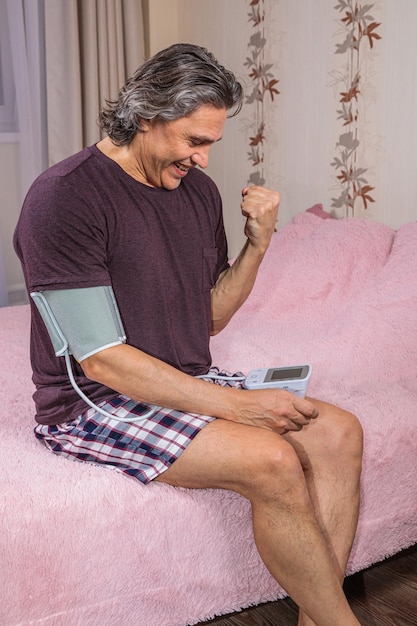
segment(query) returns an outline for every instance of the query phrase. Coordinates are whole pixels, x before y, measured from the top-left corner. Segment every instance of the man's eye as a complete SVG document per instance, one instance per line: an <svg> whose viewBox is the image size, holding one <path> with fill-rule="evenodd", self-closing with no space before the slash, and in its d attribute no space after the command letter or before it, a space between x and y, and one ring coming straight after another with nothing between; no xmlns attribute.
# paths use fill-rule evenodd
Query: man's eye
<svg viewBox="0 0 417 626"><path fill-rule="evenodd" d="M193 138L189 140L190 145L194 147L197 147L202 145L205 143L204 140L202 140L195 138Z"/></svg>

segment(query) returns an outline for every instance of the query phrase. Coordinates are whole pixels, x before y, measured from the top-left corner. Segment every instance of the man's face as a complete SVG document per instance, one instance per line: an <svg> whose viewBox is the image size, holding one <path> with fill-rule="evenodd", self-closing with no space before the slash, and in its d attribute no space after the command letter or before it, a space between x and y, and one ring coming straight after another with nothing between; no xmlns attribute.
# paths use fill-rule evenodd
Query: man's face
<svg viewBox="0 0 417 626"><path fill-rule="evenodd" d="M207 104L199 107L195 112L190 115L171 122L155 121L142 121L143 132L137 134L135 138L135 152L137 164L142 182L150 186L172 190L176 189L187 174L190 168L197 166L204 168L208 165L209 152L213 143L221 139L228 110Z"/></svg>

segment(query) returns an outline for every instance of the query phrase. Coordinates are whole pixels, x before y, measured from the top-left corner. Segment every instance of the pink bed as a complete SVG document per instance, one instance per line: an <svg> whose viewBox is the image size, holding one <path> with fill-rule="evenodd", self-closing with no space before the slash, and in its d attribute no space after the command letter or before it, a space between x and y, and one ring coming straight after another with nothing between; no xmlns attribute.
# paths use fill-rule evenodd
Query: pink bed
<svg viewBox="0 0 417 626"><path fill-rule="evenodd" d="M1 446L0 623L9 626L36 624L59 626L91 625L110 626L183 626L285 595L260 562L253 541L248 502L229 491L192 491L154 484L145 487L112 470L56 458L33 439L32 387L28 357L29 313L27 306L0 309L0 394ZM310 394L341 405L358 414L365 430L365 457L362 487L362 508L357 535L347 573L358 571L417 542L417 483L415 475L417 453L417 223L408 224L396 232L383 225L359 219L321 219L319 209L301 214L275 235L253 294L227 329L211 342L214 361L224 367L243 370L270 365L313 364Z"/></svg>

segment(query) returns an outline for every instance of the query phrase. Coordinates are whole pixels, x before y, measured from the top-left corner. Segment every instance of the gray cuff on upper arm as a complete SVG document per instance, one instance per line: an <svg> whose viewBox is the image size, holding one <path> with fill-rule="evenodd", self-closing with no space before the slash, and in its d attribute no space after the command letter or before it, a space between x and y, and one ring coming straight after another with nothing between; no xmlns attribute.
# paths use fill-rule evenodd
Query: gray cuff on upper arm
<svg viewBox="0 0 417 626"><path fill-rule="evenodd" d="M88 288L52 290L40 292L32 292L31 295L47 328L57 356L63 355L67 349L79 362L106 348L126 342L126 336L112 288L108 285Z"/></svg>

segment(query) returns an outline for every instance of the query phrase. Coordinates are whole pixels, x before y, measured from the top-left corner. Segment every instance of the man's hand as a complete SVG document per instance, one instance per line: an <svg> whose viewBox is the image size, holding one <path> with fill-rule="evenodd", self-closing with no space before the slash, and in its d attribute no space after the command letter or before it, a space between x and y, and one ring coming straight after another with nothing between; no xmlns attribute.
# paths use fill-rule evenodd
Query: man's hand
<svg viewBox="0 0 417 626"><path fill-rule="evenodd" d="M275 229L278 213L280 197L278 192L257 186L245 187L242 191L242 200L241 207L242 213L246 218L245 233L250 243L263 252L267 249L272 235Z"/></svg>
<svg viewBox="0 0 417 626"><path fill-rule="evenodd" d="M274 431L280 434L284 434L291 431L298 431L311 422L309 420L318 418L318 411L315 405L307 399L302 399L287 391L279 389L268 389L266 390L242 390L241 393L246 395L240 397L240 405L238 409L238 415L233 421Z"/></svg>

